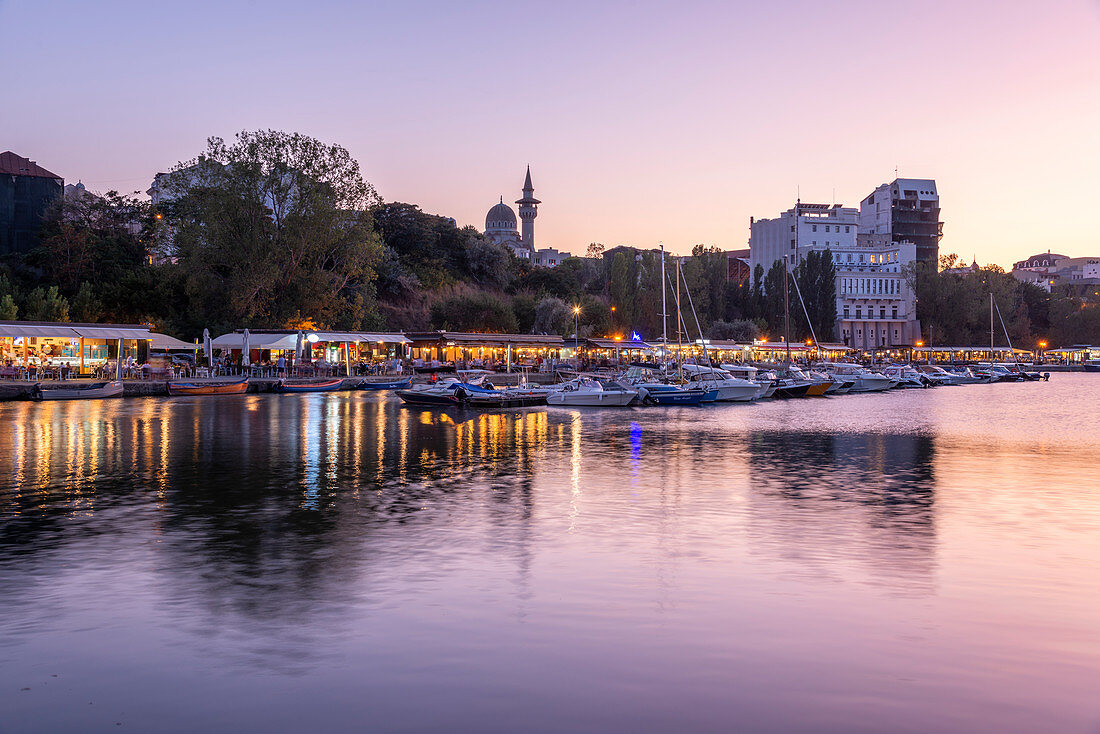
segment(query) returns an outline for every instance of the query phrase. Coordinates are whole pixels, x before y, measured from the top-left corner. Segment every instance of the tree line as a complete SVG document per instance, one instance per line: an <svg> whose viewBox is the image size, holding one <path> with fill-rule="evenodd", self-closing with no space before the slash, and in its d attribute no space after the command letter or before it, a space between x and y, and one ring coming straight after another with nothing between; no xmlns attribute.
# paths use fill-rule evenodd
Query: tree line
<svg viewBox="0 0 1100 734"><path fill-rule="evenodd" d="M113 192L60 201L48 214L35 251L6 257L0 264L0 319L147 323L164 332L189 340L208 328L215 333L240 328L327 328L345 330L450 330L572 334L578 326L580 337L640 334L647 341L661 337L663 290L670 338L695 339L700 336L744 342L762 336L776 342L784 333L784 276L782 263L757 268L746 281L728 277L728 256L717 248L697 245L688 257L666 256L663 283L659 250L591 243L585 257L568 257L556 268L534 267L470 226L458 227L452 218L424 212L414 204L382 200L346 149L299 134L270 131L241 132L230 142L211 137L204 151L157 180L157 202ZM918 294L918 314L937 343L983 343L982 295L994 291L1015 339L1026 345L1043 336L1052 343L1097 342L1095 302L1085 297L1046 293L991 267L971 276L952 276L931 268L912 268L908 275ZM835 273L830 252L812 253L790 270L786 278L791 340L835 341ZM675 312L678 261L681 314Z"/></svg>

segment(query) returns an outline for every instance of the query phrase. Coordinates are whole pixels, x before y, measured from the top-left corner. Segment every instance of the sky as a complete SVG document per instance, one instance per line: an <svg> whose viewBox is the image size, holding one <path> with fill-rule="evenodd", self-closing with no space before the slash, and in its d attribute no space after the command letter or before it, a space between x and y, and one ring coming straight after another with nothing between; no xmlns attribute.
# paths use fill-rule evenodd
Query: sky
<svg viewBox="0 0 1100 734"><path fill-rule="evenodd" d="M480 228L492 203L517 200L528 163L539 200L535 245L583 253L590 241L688 252L697 243L732 249L747 247L749 217L772 217L801 200L852 205L893 177L936 178L945 225L941 251L1009 267L1013 261L1048 250L1071 256L1100 255L1100 231L1095 222L1100 196L1100 0L852 2L476 2L280 2L272 0L170 3L43 0L0 0L0 144L91 190L145 191L154 174L202 152L207 138L266 128L300 132L347 147L385 200L407 202Z"/></svg>

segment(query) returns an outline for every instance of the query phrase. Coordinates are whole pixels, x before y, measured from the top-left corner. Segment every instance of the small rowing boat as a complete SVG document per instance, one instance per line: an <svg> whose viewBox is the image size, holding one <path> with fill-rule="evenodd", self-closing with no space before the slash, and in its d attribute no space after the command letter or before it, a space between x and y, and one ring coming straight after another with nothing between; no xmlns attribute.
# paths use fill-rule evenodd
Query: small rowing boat
<svg viewBox="0 0 1100 734"><path fill-rule="evenodd" d="M37 385L32 397L37 400L60 400L97 399L121 396L124 390L122 381L109 381L92 383L81 385L67 385L59 387Z"/></svg>
<svg viewBox="0 0 1100 734"><path fill-rule="evenodd" d="M276 387L278 392L289 393L304 393L325 392L338 390L342 387L344 380L341 378L321 382L301 383L290 383L280 380Z"/></svg>
<svg viewBox="0 0 1100 734"><path fill-rule="evenodd" d="M248 387L248 377L239 380L230 382L193 382L171 381L167 383L169 395L175 396L192 395L211 395L240 394L246 392Z"/></svg>
<svg viewBox="0 0 1100 734"><path fill-rule="evenodd" d="M365 380L359 383L358 388L365 390L390 390L409 389L412 385L412 378L411 377L398 381L378 382L371 382Z"/></svg>

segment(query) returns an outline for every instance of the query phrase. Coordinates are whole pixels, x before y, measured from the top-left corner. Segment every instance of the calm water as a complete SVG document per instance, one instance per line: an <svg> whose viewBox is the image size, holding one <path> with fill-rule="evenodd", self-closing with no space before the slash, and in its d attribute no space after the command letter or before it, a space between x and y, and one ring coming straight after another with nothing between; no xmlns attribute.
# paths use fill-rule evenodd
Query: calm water
<svg viewBox="0 0 1100 734"><path fill-rule="evenodd" d="M1048 384L974 386L723 407L579 411L540 408L487 414L409 410L387 396L356 393L122 400L66 404L0 403L0 731L414 731L1100 732L1100 375L1056 374Z"/></svg>

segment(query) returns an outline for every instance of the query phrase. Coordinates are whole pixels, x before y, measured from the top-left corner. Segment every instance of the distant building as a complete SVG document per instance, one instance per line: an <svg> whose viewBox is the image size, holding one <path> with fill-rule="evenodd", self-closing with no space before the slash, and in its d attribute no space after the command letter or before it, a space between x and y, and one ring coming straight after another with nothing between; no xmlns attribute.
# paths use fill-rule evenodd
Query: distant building
<svg viewBox="0 0 1100 734"><path fill-rule="evenodd" d="M0 153L0 254L23 253L35 248L39 241L39 230L48 207L63 196L64 179L35 163L10 151Z"/></svg>
<svg viewBox="0 0 1100 734"><path fill-rule="evenodd" d="M935 181L930 179L899 179L879 186L861 202L859 214L859 230L861 234L889 235L894 242L910 242L916 245L917 260L938 264L939 245L943 232L943 224L940 220L940 204Z"/></svg>
<svg viewBox="0 0 1100 734"><path fill-rule="evenodd" d="M571 254L548 248L536 251L534 221L538 214L537 208L541 201L535 198L529 165L528 165L521 198L515 201L519 210L519 219L522 223L518 229L516 212L508 205L503 202L503 198L487 212L484 235L495 243L507 246L517 258L527 260L536 265L546 267L554 267Z"/></svg>
<svg viewBox="0 0 1100 734"><path fill-rule="evenodd" d="M772 219L750 219L749 267L753 272L758 264L767 271L773 263L786 257L793 264L804 258L811 251L820 251L854 246L858 227L858 209L836 205L804 203L798 201L795 207Z"/></svg>
<svg viewBox="0 0 1100 734"><path fill-rule="evenodd" d="M749 265L750 249L744 249L727 251L725 252L727 259L726 278L727 282L745 283L751 280L751 269Z"/></svg>
<svg viewBox="0 0 1100 734"><path fill-rule="evenodd" d="M970 265L963 265L951 268L947 268L940 272L944 274L965 275L972 273L977 272L981 269L980 268L975 259Z"/></svg>
<svg viewBox="0 0 1100 734"><path fill-rule="evenodd" d="M1073 258L1048 252L1035 255L1013 265L1012 275L1022 282L1030 283L1049 292L1060 286L1067 285L1080 292L1095 291L1100 284L1100 257L1083 257Z"/></svg>
<svg viewBox="0 0 1100 734"><path fill-rule="evenodd" d="M816 204L797 202L795 207L773 219L751 220L749 263L753 272L758 264L766 271L777 261L787 260L792 268L811 251L830 251L836 273L836 336L848 346L864 349L915 344L920 334L920 324L916 317L916 299L905 277L904 267L916 259L916 245L910 242L896 242L891 234L862 234L859 230L859 210L836 204Z"/></svg>

